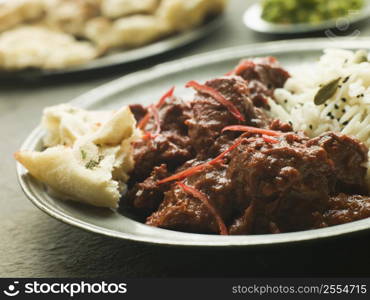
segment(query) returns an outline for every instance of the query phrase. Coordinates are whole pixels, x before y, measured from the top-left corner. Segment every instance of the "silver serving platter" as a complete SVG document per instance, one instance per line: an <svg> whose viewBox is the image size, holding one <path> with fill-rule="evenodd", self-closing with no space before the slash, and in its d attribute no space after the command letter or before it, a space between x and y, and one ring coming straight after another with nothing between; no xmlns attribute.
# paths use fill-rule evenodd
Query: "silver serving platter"
<svg viewBox="0 0 370 300"><path fill-rule="evenodd" d="M299 34L329 30L333 28L343 29L346 30L350 24L356 23L370 18L370 0L365 0L365 5L361 10L352 12L347 16L341 17L341 18L324 21L317 24L304 23L294 24L277 24L266 21L262 18L262 7L260 3L255 3L248 8L244 14L243 19L245 25L256 32L274 34ZM330 31L327 31L328 35L330 35Z"/></svg>
<svg viewBox="0 0 370 300"><path fill-rule="evenodd" d="M72 104L85 109L112 109L135 102L146 104L155 101L170 86L177 85L176 95L189 95L189 91L183 87L186 82L192 79L202 81L219 76L232 69L239 60L246 57L273 55L279 59L283 65L290 70L304 64L313 64L321 54L324 48L370 49L370 39L338 39L334 41L327 39L308 39L304 40L286 41L245 46L212 52L163 64L148 70L138 72L118 79L95 89L73 100ZM56 199L46 193L45 187L29 175L21 165L17 163L17 171L20 184L27 197L40 209L56 219L83 229L104 235L122 239L156 244L178 246L217 247L249 247L316 240L370 230L370 218L352 223L321 229L289 233L245 236L225 236L185 233L151 227L136 221L113 210L96 208L75 203ZM42 150L42 138L45 132L39 127L32 131L22 146L20 150Z"/></svg>
<svg viewBox="0 0 370 300"><path fill-rule="evenodd" d="M226 17L219 15L208 20L202 25L191 30L176 34L152 43L148 45L129 50L115 51L95 59L90 62L72 67L59 70L49 70L29 69L18 71L0 72L0 78L10 78L15 77L26 78L45 77L69 74L88 71L120 65L127 64L171 51L189 44L207 36L222 26Z"/></svg>

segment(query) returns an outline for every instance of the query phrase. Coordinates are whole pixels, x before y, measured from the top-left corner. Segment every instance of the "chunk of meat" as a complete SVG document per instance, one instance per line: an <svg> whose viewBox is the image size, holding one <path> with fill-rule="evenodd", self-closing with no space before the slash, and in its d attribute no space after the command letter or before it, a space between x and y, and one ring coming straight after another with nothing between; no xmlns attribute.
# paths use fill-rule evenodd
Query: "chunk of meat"
<svg viewBox="0 0 370 300"><path fill-rule="evenodd" d="M148 110L143 105L137 104L131 104L133 105L129 105L129 107L135 118L137 122L137 123L147 114Z"/></svg>
<svg viewBox="0 0 370 300"><path fill-rule="evenodd" d="M330 133L325 133L319 137L311 140L308 144L308 146L314 145L318 145L324 148L327 152L329 157L335 163L335 174L337 179L337 183L334 191L352 194L354 193L365 194L367 190L365 179L365 175L367 170L365 166L368 160L368 150L366 146L360 142L344 134L329 132Z"/></svg>
<svg viewBox="0 0 370 300"><path fill-rule="evenodd" d="M140 183L136 183L130 190L125 199L126 204L141 212L141 214L148 215L158 208L163 199L164 193L169 188L169 184L158 185L157 182L159 180L167 177L169 173L165 164L155 167L150 176Z"/></svg>
<svg viewBox="0 0 370 300"><path fill-rule="evenodd" d="M246 81L251 82L255 80L260 82L266 86L270 90L283 87L285 83L290 76L288 72L281 67L276 58L272 57L264 57L260 58L256 58L242 61L239 65L245 65L245 68L239 68L237 67L235 75L238 75L245 79Z"/></svg>
<svg viewBox="0 0 370 300"><path fill-rule="evenodd" d="M269 129L277 131L286 132L292 132L293 130L293 128L291 124L282 122L283 121L277 120L273 120L275 121L272 121L269 127Z"/></svg>
<svg viewBox="0 0 370 300"><path fill-rule="evenodd" d="M310 228L317 222L315 213L323 213L329 201L329 193L332 183L334 167L325 150L318 146L307 147L305 138L292 133L288 133L280 137L281 141L277 144L266 143L262 138L248 138L233 152L228 171L228 175L234 186L235 196L239 202L239 207L245 208L240 218L236 219L230 230L230 234L243 234L266 233L271 232L271 224L275 225L281 232L294 231ZM248 203L244 202L248 199Z"/></svg>
<svg viewBox="0 0 370 300"><path fill-rule="evenodd" d="M256 107L267 107L268 102L268 98L273 98L273 94L274 88L269 88L261 82L257 80L250 80L247 85L249 90L249 95L253 103Z"/></svg>
<svg viewBox="0 0 370 300"><path fill-rule="evenodd" d="M226 133L222 138L221 130L226 126L236 124L241 124L224 106L208 95L197 93L194 101L191 102L192 118L187 121L189 129L189 134L193 147L201 157L205 157L214 156L220 153L223 146L226 140L235 138L235 134ZM246 120L245 124L260 127L266 127L270 121L267 115L261 110L255 107L247 95L248 91L246 84L241 78L229 76L216 79L206 82L206 85L216 90L224 96L229 101L233 103ZM221 137L221 143L216 141Z"/></svg>
<svg viewBox="0 0 370 300"><path fill-rule="evenodd" d="M219 225L213 213L206 204L199 199L185 192L176 184L172 184L171 189L165 194L165 198L157 212L148 218L147 224L154 226L171 229L188 231L206 233L219 233ZM231 183L226 177L226 165L222 164L208 167L203 171L186 178L185 183L189 186L208 196L209 203L222 219L228 221L232 215L232 208L230 196L232 189ZM193 166L202 163L197 161L193 161Z"/></svg>
<svg viewBox="0 0 370 300"><path fill-rule="evenodd" d="M231 74L240 76L247 81L247 85L249 90L249 95L256 107L265 107L267 104L267 97L273 98L274 89L283 87L285 83L290 76L288 72L283 69L275 58L271 57L266 57L262 58L259 58L244 60L243 59Z"/></svg>
<svg viewBox="0 0 370 300"><path fill-rule="evenodd" d="M135 178L139 181L143 180L148 177L154 167L161 164L166 164L170 170L173 170L188 160L192 158L193 155L189 137L176 134L172 132L165 132L154 138L144 138L134 143L134 152L135 168L132 173Z"/></svg>
<svg viewBox="0 0 370 300"><path fill-rule="evenodd" d="M184 123L189 118L188 113L189 107L182 100L173 98L171 102L165 104L159 112L161 134L153 137L145 137L134 143L134 153L135 167L131 176L140 182L146 179L150 174L155 166L166 164L169 170L175 169L194 156L189 137L187 133L187 127ZM157 125L151 120L145 128L149 131ZM142 114L142 110L137 110L137 114Z"/></svg>
<svg viewBox="0 0 370 300"><path fill-rule="evenodd" d="M146 224L157 227L181 231L199 233L218 233L218 225L212 214L204 204L198 199L188 194L180 187L173 183L173 188L169 191L165 193L165 198L158 210L146 220Z"/></svg>
<svg viewBox="0 0 370 300"><path fill-rule="evenodd" d="M346 223L370 217L370 196L352 195L340 194L330 198L329 203L329 209L324 213L323 218L325 223L329 226L337 225Z"/></svg>

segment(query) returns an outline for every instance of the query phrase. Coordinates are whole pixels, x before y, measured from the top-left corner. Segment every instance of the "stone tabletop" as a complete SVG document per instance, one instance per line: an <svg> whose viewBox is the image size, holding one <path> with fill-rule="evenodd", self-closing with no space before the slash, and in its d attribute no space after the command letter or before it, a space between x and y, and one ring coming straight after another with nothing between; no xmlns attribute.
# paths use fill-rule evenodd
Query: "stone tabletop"
<svg viewBox="0 0 370 300"><path fill-rule="evenodd" d="M166 248L132 243L101 236L74 228L51 218L33 206L23 194L16 179L15 164L12 155L19 147L32 128L38 124L42 109L47 106L69 101L85 92L120 76L167 61L226 47L275 40L279 37L256 34L246 29L242 22L242 14L251 2L250 0L231 0L231 4L227 12L225 25L221 29L202 40L170 53L135 64L80 75L33 83L11 82L0 82L0 133L1 137L0 154L0 277L88 277L105 276L128 277L206 277L299 276L370 276L370 233L317 242L249 250L234 250L186 249ZM356 34L358 29L365 37L370 31L370 26L368 22L351 29L344 34Z"/></svg>

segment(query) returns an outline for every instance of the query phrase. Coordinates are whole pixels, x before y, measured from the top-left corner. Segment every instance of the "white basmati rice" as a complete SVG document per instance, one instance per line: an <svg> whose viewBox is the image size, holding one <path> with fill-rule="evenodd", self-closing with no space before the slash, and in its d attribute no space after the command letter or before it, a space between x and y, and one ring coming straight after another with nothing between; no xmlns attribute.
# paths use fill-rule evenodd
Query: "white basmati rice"
<svg viewBox="0 0 370 300"><path fill-rule="evenodd" d="M291 72L292 77L288 80L283 89L277 89L275 92L275 102L270 99L271 114L275 117L283 121L292 123L295 130L301 130L311 137L317 136L327 131L335 131L344 133L360 140L370 148L370 62L355 63L357 55L351 51L335 49L326 49L324 54L316 64L308 66L303 66ZM321 87L337 78L341 78L336 93L322 105L314 105L314 99L316 94ZM367 178L368 184L370 189L370 151L369 158Z"/></svg>

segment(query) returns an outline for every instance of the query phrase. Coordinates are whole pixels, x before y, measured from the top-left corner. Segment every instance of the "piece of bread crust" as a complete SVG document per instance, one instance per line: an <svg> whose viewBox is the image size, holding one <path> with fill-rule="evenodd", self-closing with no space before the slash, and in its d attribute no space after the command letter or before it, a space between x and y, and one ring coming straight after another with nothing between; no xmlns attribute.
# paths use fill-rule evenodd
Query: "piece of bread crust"
<svg viewBox="0 0 370 300"><path fill-rule="evenodd" d="M109 49L116 48L132 48L142 46L160 38L167 32L163 22L155 16L149 15L134 15L114 20L114 21L101 17L92 19L86 23L85 30L85 36L96 44L99 50L102 52Z"/></svg>
<svg viewBox="0 0 370 300"><path fill-rule="evenodd" d="M136 129L136 122L129 108L125 107L116 112L94 132L90 131L85 135L77 138L72 146L56 145L41 152L33 151L20 151L15 153L15 157L29 172L34 177L48 186L62 198L85 203L100 207L117 208L121 193L127 188L125 184L129 178L128 174L134 166L131 143L141 136L141 131Z"/></svg>
<svg viewBox="0 0 370 300"><path fill-rule="evenodd" d="M84 26L87 21L92 18L100 15L100 1L96 0L44 0L45 6L45 17L43 21L46 25L59 30L66 33L71 34L78 37L82 36Z"/></svg>
<svg viewBox="0 0 370 300"><path fill-rule="evenodd" d="M70 67L76 65L90 61L95 58L98 54L93 45L88 42L76 40L74 37L45 27L33 25L23 25L5 32L0 35L0 68L8 70L17 70L27 68L58 69Z"/></svg>
<svg viewBox="0 0 370 300"><path fill-rule="evenodd" d="M209 15L214 15L220 13L225 7L227 3L227 0L189 0L185 1L181 0L162 0L157 11L156 10L156 15L160 20L166 24L167 30L169 32L180 32L201 25Z"/></svg>
<svg viewBox="0 0 370 300"><path fill-rule="evenodd" d="M118 186L118 182L112 180L106 172L98 172L87 169L78 163L74 156L71 148L61 146L57 146L41 152L24 151L15 153L15 159L19 162L37 179L47 185L67 199L85 203L100 207L105 207L116 208L120 197Z"/></svg>
<svg viewBox="0 0 370 300"><path fill-rule="evenodd" d="M22 23L29 21L35 20L41 18L44 14L44 6L42 0L10 0L6 1L2 1L0 4L0 32L10 29Z"/></svg>

